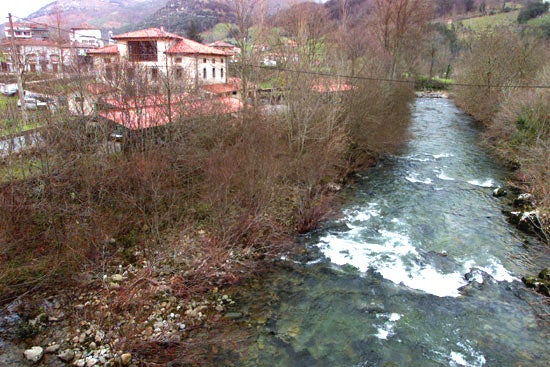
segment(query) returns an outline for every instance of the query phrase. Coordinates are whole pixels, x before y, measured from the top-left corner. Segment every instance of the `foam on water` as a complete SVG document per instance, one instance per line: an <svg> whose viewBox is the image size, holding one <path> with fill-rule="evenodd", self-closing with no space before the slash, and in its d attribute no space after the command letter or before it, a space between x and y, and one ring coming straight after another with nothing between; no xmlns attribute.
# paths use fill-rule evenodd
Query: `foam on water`
<svg viewBox="0 0 550 367"><path fill-rule="evenodd" d="M351 209L347 211L346 223L351 230L344 234L340 233L330 234L322 237L318 246L325 256L333 263L337 265L351 265L365 274L370 268L391 282L440 297L460 297L459 289L469 283L463 276L474 268L482 270L498 281L505 281L510 282L518 280L495 259L491 258L483 264L477 264L475 260L467 259L460 261L463 265L460 269L454 272L443 272L423 259L407 235L402 233L408 230L399 219L394 218L389 221L398 227L400 232L381 229L375 232L375 240L361 241L361 234L368 221L374 217L381 216L377 204L371 204L363 210ZM478 276L475 280L480 283L484 280Z"/></svg>
<svg viewBox="0 0 550 367"><path fill-rule="evenodd" d="M460 295L458 289L468 283L461 272L448 273L441 273L433 266L426 264L421 264L420 257L415 247L410 243L410 239L405 235L385 230L379 231L381 243L360 243L352 239L342 238L332 235L324 237L319 245L322 252L334 263L338 265L352 265L365 274L370 268L374 270L386 279L392 282L441 297L456 297Z"/></svg>
<svg viewBox="0 0 550 367"><path fill-rule="evenodd" d="M406 180L413 183L419 183L428 184L428 185L433 183L431 179L430 178L422 179L418 178L418 174L414 173L412 173L405 177Z"/></svg>
<svg viewBox="0 0 550 367"><path fill-rule="evenodd" d="M455 179L446 175L445 172L441 171L440 170L436 177L442 180L452 181L456 180Z"/></svg>
<svg viewBox="0 0 550 367"><path fill-rule="evenodd" d="M451 366L464 367L481 367L485 365L486 361L485 357L480 353L475 350L470 346L462 343L458 343L457 347L461 349L461 352L451 351L449 357Z"/></svg>
<svg viewBox="0 0 550 367"><path fill-rule="evenodd" d="M396 322L400 319L402 315L395 313L389 314L379 314L375 316L379 319L381 318L387 320L383 325L377 328L377 332L375 335L378 339L386 340L390 337L395 335L394 327Z"/></svg>
<svg viewBox="0 0 550 367"><path fill-rule="evenodd" d="M431 156L436 159L444 158L453 157L454 155L450 153L443 153L441 154L436 154Z"/></svg>
<svg viewBox="0 0 550 367"><path fill-rule="evenodd" d="M470 184L476 186L488 188L493 187L495 187L495 184L492 179L486 179L485 181L479 180L471 180L467 182Z"/></svg>

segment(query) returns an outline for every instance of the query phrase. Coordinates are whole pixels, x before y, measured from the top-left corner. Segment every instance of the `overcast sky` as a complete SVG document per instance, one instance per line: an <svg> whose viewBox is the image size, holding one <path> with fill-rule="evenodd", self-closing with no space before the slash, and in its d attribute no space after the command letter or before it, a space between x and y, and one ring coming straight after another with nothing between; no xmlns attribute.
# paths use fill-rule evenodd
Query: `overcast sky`
<svg viewBox="0 0 550 367"><path fill-rule="evenodd" d="M8 13L12 13L13 16L24 17L38 10L42 7L48 4L53 2L55 0L0 0L0 18L3 20L0 23L4 23L4 20L7 21Z"/></svg>

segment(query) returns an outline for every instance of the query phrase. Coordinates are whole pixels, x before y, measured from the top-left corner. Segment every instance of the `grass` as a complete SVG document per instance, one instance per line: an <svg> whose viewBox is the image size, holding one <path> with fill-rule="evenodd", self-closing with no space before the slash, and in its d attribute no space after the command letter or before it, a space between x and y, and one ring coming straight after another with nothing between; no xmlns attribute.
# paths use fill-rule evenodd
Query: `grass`
<svg viewBox="0 0 550 367"><path fill-rule="evenodd" d="M42 166L41 161L35 158L29 158L24 156L22 157L18 157L11 159L11 161L0 164L0 183L5 183L19 180L27 178L39 172Z"/></svg>
<svg viewBox="0 0 550 367"><path fill-rule="evenodd" d="M499 13L494 15L490 15L472 18L461 20L459 23L463 25L466 28L468 28L474 31L482 31L488 28L498 26L503 26L508 25L517 24L517 18L519 13L519 9L515 11L512 11L503 13Z"/></svg>
<svg viewBox="0 0 550 367"><path fill-rule="evenodd" d="M535 27L537 27L550 24L550 12L548 12L543 16L542 16L532 19L527 22L528 25Z"/></svg>
<svg viewBox="0 0 550 367"><path fill-rule="evenodd" d="M16 113L17 119L13 119L13 112L5 113L1 113L10 110L15 111L17 108L17 97L0 96L0 133L0 137L8 135L18 134L30 130L41 127L43 125L38 121L41 121L44 111L28 111L29 120L27 124L23 124L20 113L17 109Z"/></svg>

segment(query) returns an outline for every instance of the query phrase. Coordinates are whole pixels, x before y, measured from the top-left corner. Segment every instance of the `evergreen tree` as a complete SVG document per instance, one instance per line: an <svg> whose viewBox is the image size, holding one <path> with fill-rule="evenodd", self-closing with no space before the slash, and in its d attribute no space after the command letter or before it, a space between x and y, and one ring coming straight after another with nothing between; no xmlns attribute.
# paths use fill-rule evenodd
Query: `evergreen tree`
<svg viewBox="0 0 550 367"><path fill-rule="evenodd" d="M197 42L201 42L201 44L203 40L199 30L196 24L192 19L189 23L186 33L186 37Z"/></svg>

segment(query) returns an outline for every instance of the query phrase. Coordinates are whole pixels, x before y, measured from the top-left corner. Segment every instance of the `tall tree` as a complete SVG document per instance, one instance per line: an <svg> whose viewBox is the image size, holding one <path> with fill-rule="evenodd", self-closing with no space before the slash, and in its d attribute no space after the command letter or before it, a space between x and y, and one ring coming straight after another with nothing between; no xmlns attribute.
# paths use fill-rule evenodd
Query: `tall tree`
<svg viewBox="0 0 550 367"><path fill-rule="evenodd" d="M415 52L415 44L425 36L425 29L432 15L432 6L428 0L375 0L372 23L374 30L385 50L391 55L392 63L389 73L391 77L395 78L398 74L399 65L403 58L405 52Z"/></svg>

